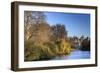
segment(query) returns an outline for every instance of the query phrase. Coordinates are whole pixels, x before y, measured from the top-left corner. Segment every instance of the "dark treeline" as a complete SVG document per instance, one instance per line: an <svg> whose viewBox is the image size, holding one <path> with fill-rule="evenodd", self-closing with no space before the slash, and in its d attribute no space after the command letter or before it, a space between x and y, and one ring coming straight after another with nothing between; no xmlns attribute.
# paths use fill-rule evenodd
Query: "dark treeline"
<svg viewBox="0 0 100 73"><path fill-rule="evenodd" d="M80 38L75 36L73 37L71 37L69 38L70 42L72 48L76 48L81 50L84 51L90 51L90 38L88 37L81 36Z"/></svg>

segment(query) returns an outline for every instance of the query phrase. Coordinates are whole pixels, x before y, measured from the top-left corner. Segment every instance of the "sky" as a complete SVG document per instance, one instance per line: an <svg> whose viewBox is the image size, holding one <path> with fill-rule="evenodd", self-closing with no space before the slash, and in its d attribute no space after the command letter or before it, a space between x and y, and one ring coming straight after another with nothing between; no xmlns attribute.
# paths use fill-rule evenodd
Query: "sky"
<svg viewBox="0 0 100 73"><path fill-rule="evenodd" d="M54 25L61 23L61 24L65 25L65 27L68 32L68 36L73 37L74 36L81 37L82 35L86 37L90 37L90 14L86 14L72 13L67 13L53 12L44 12L45 16L46 14L47 20L47 21L51 26Z"/></svg>

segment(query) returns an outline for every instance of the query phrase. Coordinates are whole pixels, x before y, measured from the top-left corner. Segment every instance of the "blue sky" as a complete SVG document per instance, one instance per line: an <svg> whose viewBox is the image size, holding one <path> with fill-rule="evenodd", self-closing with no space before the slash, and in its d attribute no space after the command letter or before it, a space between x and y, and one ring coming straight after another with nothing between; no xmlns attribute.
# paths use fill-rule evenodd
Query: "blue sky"
<svg viewBox="0 0 100 73"><path fill-rule="evenodd" d="M90 37L90 14L86 14L72 13L66 13L52 12L44 12L44 13L47 17L47 21L50 25L54 25L59 23L64 24L66 29L68 32L68 36L72 36L70 37L74 36L78 36L79 37L83 35L86 37L88 37L86 36Z"/></svg>

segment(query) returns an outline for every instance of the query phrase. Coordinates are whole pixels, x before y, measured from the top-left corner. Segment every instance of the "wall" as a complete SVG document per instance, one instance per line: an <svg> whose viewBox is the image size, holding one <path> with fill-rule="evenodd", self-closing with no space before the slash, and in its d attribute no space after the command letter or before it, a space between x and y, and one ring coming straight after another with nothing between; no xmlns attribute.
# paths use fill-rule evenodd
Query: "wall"
<svg viewBox="0 0 100 73"><path fill-rule="evenodd" d="M11 14L10 10L11 8L10 3L15 0L0 0L0 73L14 73L14 72L10 70L10 62L11 56L10 58L11 49L11 45L10 47L11 43L11 37L10 39L11 35L10 37L11 33ZM61 69L52 70L48 70L32 71L26 71L25 73L34 73L32 72L37 73L43 73L41 72L46 73L52 73L50 72L55 73L55 72L58 73L56 72L63 73L67 73L65 72L70 73L76 73L74 72L79 73L87 73L85 72L92 73L99 73L100 71L100 66L97 67L93 67L79 68ZM85 5L90 5L97 6L99 7L98 14L100 11L100 0L19 0L22 1L32 1L36 2L36 1L40 2L55 3L70 4ZM98 28L100 28L100 24L99 26L100 20L98 23ZM100 46L98 46L98 53L100 50ZM98 20L100 16L100 15L99 13L98 16ZM98 32L98 37L100 37L100 35ZM98 44L100 42L100 38L97 40L99 40ZM100 57L98 60L100 61ZM100 30L100 29L98 30L99 32ZM97 54L100 55L100 53ZM100 65L100 63L98 64ZM25 72L21 72L23 73Z"/></svg>

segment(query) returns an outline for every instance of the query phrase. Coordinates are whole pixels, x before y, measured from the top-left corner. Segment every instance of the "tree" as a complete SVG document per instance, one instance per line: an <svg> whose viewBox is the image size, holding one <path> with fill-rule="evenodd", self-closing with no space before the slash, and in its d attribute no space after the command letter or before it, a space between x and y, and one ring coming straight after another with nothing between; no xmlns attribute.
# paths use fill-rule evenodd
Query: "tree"
<svg viewBox="0 0 100 73"><path fill-rule="evenodd" d="M52 34L53 40L58 41L63 38L66 38L67 36L67 32L64 25L60 24L55 24L57 25L53 25L51 28L52 30Z"/></svg>
<svg viewBox="0 0 100 73"><path fill-rule="evenodd" d="M81 50L86 51L90 51L90 39L91 38L87 37L86 38L85 37L81 43Z"/></svg>
<svg viewBox="0 0 100 73"><path fill-rule="evenodd" d="M24 31L25 37L24 35L25 39L25 40L29 40L34 34L38 28L38 26L41 26L38 24L47 24L46 21L46 17L43 12L33 11L35 12L29 11L25 11L24 16Z"/></svg>
<svg viewBox="0 0 100 73"><path fill-rule="evenodd" d="M25 40L30 40L28 39L32 37L32 32L31 31L32 27L31 29L32 24L31 26L32 18L32 12L30 11L25 11L24 16L24 34Z"/></svg>
<svg viewBox="0 0 100 73"><path fill-rule="evenodd" d="M46 24L47 22L46 21L46 17L44 13L39 11L34 11L33 13L32 11L33 23L34 24Z"/></svg>
<svg viewBox="0 0 100 73"><path fill-rule="evenodd" d="M52 52L50 47L48 46L43 45L48 42L50 42L49 38L50 40L50 35L51 29L49 25L48 23L47 25L46 18L46 17L43 12L36 12L38 11L34 12L30 11L25 11L24 16L24 35L25 39L24 43L26 44L24 44L25 50L24 48L25 54L24 53L25 59L25 61L37 60L42 58L46 58L48 55L48 58L53 55L55 54Z"/></svg>
<svg viewBox="0 0 100 73"><path fill-rule="evenodd" d="M52 37L52 39L58 47L57 55L64 55L69 54L71 50L71 46L67 40L67 32L64 25L60 24L55 24L57 25L54 25L50 28L52 28L52 34L53 32Z"/></svg>
<svg viewBox="0 0 100 73"><path fill-rule="evenodd" d="M50 36L51 30L51 29L49 25L47 24L40 23L38 24L34 27L38 30L34 31L34 34L31 40L33 40L35 44L42 44L48 42L50 42L50 38L51 34ZM36 33L35 34L35 32L36 32Z"/></svg>

